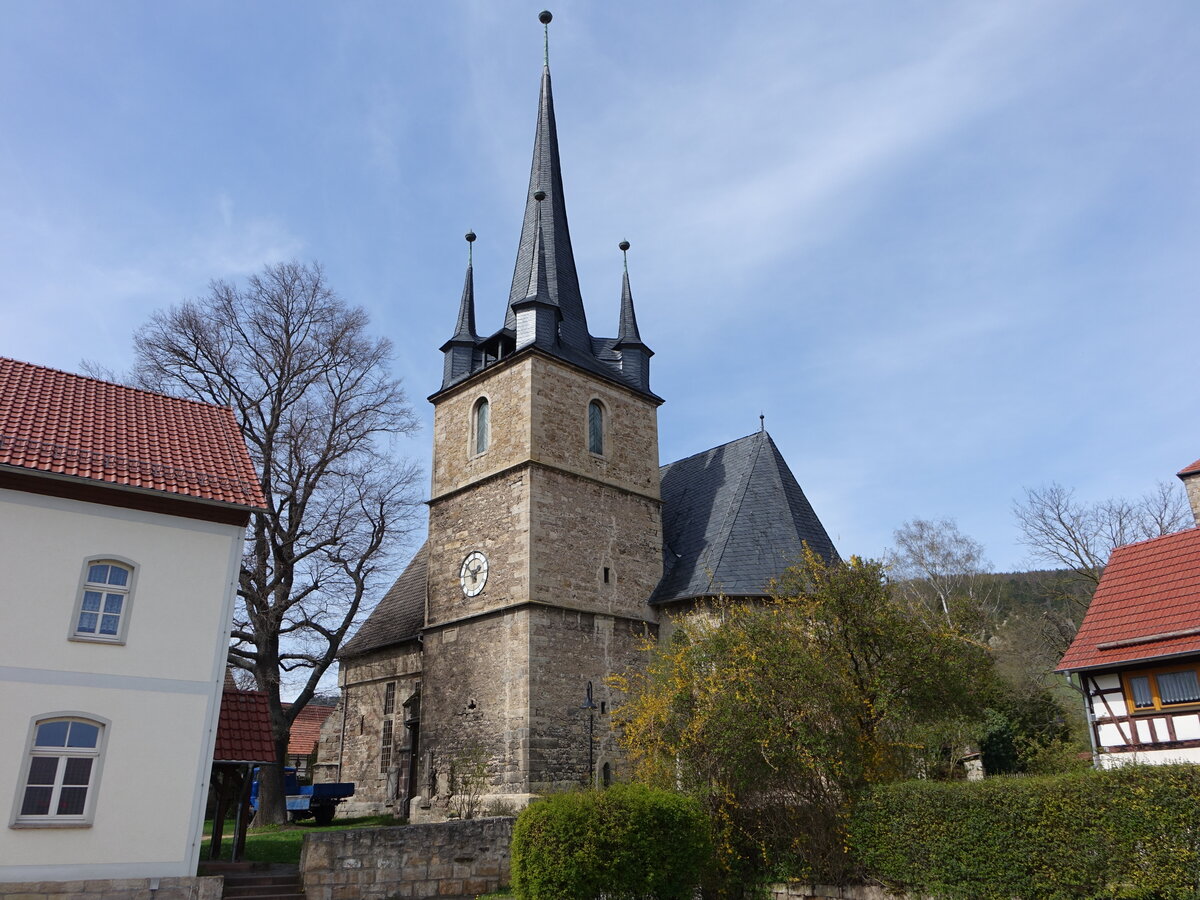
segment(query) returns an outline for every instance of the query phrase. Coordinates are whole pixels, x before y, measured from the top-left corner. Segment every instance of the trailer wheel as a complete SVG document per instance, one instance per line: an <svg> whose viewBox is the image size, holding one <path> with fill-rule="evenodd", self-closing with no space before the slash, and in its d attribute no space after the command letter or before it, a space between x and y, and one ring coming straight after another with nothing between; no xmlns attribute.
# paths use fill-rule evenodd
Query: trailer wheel
<svg viewBox="0 0 1200 900"><path fill-rule="evenodd" d="M323 804L316 807L312 810L316 825L321 826L326 826L330 825L335 816L336 808L333 804Z"/></svg>

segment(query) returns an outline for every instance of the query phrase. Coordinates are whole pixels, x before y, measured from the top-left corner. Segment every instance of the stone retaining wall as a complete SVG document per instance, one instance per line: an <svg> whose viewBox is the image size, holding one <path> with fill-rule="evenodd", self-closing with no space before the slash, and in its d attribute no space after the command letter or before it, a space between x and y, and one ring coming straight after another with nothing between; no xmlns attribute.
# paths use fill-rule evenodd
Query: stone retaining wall
<svg viewBox="0 0 1200 900"><path fill-rule="evenodd" d="M308 834L304 839L300 868L308 900L384 900L388 898L420 898L437 897L441 900L469 900L508 884L510 869L510 847L514 818L491 818L475 820Z"/></svg>
<svg viewBox="0 0 1200 900"><path fill-rule="evenodd" d="M211 877L176 877L156 879L158 887L152 891L150 878L104 879L48 882L0 882L0 900L222 900L223 878Z"/></svg>
<svg viewBox="0 0 1200 900"><path fill-rule="evenodd" d="M792 883L776 883L768 886L768 894L771 900L923 900L915 895L892 893L879 886L855 885L839 887L835 886Z"/></svg>

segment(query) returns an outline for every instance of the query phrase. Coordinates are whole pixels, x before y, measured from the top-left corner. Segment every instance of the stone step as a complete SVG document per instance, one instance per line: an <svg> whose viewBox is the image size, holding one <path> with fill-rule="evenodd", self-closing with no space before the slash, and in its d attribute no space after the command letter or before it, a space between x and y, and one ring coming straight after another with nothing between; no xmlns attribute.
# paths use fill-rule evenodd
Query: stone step
<svg viewBox="0 0 1200 900"><path fill-rule="evenodd" d="M286 875L252 875L238 874L236 875L225 875L225 884L227 892L230 887L244 888L278 885L297 885L302 882L298 874Z"/></svg>
<svg viewBox="0 0 1200 900"><path fill-rule="evenodd" d="M226 881L224 887L224 897L260 897L266 895L272 895L294 893L303 893L302 883L298 878L286 881L275 881L259 883L235 882Z"/></svg>

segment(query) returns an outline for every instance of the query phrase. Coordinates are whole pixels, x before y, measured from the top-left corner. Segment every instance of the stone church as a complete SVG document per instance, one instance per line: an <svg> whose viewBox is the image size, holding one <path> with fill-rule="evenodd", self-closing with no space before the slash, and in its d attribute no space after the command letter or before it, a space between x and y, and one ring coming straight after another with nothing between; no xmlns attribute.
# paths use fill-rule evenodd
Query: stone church
<svg viewBox="0 0 1200 900"><path fill-rule="evenodd" d="M520 805L538 793L609 780L618 774L620 760L609 721L614 698L604 679L645 660L645 645L671 617L710 597L767 597L769 582L800 557L803 542L829 560L837 551L766 430L660 467L656 410L663 400L651 390L651 351L639 332L628 272L622 276L617 337L594 337L589 329L572 253L548 64L542 69L532 166L515 269L502 327L490 335L478 333L470 263L452 336L445 343L441 386L433 393L434 441L427 541L339 655L342 705L326 722L319 749L316 779L357 783L353 812L390 811L419 820L446 816L455 773L474 772L484 794Z"/></svg>

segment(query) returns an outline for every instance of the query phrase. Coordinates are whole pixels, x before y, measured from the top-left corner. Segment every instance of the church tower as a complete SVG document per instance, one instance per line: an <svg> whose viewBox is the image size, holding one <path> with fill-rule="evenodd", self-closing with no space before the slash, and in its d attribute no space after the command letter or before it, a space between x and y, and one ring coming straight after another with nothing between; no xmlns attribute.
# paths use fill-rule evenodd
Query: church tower
<svg viewBox="0 0 1200 900"><path fill-rule="evenodd" d="M443 781L452 761L485 760L489 793L524 795L603 779L615 762L607 715L610 703L604 678L639 661L641 639L657 627L649 599L662 578L662 527L656 411L662 400L649 389L650 350L639 335L627 267L612 307L620 322L617 338L596 338L589 331L571 248L548 61L542 71L533 157L518 253L503 326L488 337L477 334L473 271L469 262L453 336L444 344L443 382L430 399L434 406L434 449L427 552L427 599L422 640L421 747L427 762Z"/></svg>

